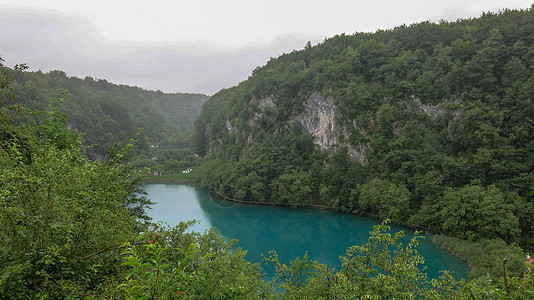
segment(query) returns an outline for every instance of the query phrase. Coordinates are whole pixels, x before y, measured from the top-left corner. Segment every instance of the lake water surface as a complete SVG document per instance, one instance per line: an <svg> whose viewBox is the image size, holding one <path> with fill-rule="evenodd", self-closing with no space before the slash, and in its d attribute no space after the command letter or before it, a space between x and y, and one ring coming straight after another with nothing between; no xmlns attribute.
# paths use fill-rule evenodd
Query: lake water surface
<svg viewBox="0 0 534 300"><path fill-rule="evenodd" d="M261 254L267 255L270 250L276 250L281 261L286 264L292 259L303 256L307 251L310 258L338 269L342 265L338 257L344 254L347 248L353 245L362 245L366 243L373 225L380 224L377 220L350 214L311 209L293 209L285 207L242 204L224 201L204 188L188 185L151 184L144 186L149 198L156 203L147 213L156 221L164 221L172 226L182 221L197 220L202 223L193 227L194 231L202 232L211 227L217 227L225 239L239 239L238 246L249 251L245 258L252 262L260 262L268 275L273 271L264 263ZM468 268L466 264L432 243L428 237L419 240L418 250L425 258L428 276L433 279L440 276L440 270L450 270L456 279L467 278ZM392 225L393 232L404 230L408 237L413 236L413 230Z"/></svg>

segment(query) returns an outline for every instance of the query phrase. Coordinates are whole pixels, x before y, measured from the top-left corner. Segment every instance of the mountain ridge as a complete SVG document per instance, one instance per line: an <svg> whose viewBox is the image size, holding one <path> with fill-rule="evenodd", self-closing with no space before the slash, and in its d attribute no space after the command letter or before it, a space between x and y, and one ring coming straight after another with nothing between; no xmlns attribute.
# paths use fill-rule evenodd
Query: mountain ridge
<svg viewBox="0 0 534 300"><path fill-rule="evenodd" d="M293 206L326 205L341 211L372 214L399 223L425 227L437 232L475 240L483 238L521 239L523 244L531 244L534 221L526 212L533 212L534 150L533 136L534 82L534 11L530 9L485 13L480 18L438 23L425 22L383 31L336 36L316 45L272 59L264 66L256 68L249 78L237 86L220 91L207 101L195 125L194 139L195 151L208 158L200 172L201 182L227 197L239 200L266 202L275 201ZM480 203L492 208L484 216L479 213L488 209Z"/></svg>
<svg viewBox="0 0 534 300"><path fill-rule="evenodd" d="M169 145L180 146L187 145L186 132L192 130L192 124L200 112L202 104L209 98L204 94L181 93L164 93L160 91L150 91L137 87L113 84L104 79L94 79L88 76L83 79L67 75L62 71L56 70L48 73L17 71L12 71L13 82L12 87L16 103L21 104L31 110L48 110L48 105L58 105L58 99L62 99L61 109L66 115L69 128L75 129L82 134L86 146L91 146L85 150L91 158L96 159L106 156L109 149L116 143L124 143L135 136L137 131L142 128L139 145L145 152L150 145Z"/></svg>

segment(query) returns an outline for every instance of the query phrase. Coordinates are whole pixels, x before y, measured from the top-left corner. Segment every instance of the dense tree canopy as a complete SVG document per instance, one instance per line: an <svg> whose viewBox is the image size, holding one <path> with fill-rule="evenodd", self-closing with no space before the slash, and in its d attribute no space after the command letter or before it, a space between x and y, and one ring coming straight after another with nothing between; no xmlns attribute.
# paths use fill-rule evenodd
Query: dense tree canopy
<svg viewBox="0 0 534 300"><path fill-rule="evenodd" d="M524 272L527 266L521 248L505 243L509 241L531 246L534 232L533 153L534 37L534 9L523 11L506 11L459 22L423 23L380 32L337 36L317 45L273 59L239 86L221 91L208 101L195 125L194 142L197 152L208 157L199 169L201 182L232 198L302 206L319 204L350 212L366 213L462 238L439 237L440 243L478 268L471 282L457 282L445 273L440 279L429 281L421 267L423 259L417 252L417 238L405 242L402 232L391 234L386 221L372 232L367 244L350 247L342 258L342 269L335 270L311 260L305 255L285 266L273 251L265 261L274 265L277 273L273 282L264 282L259 265L245 261L246 250L235 248L236 241L227 242L214 229L202 234L187 231L186 222L172 228L148 222L143 209L149 204L138 187L138 178L125 163L131 144L113 148L106 160L92 161L82 155L83 146L77 132L68 129L68 124L80 124L90 109L71 110L69 116L61 112L62 107L91 104L104 114L95 132L106 135L103 141L128 139L134 135L137 117L108 91L120 88L101 80L68 78L60 70L45 74L22 72L23 65L10 70L0 65L0 299L180 299L417 299L529 299L534 292L532 274ZM333 99L339 111L336 121L346 129L337 136L345 145L322 151L314 146L314 137L294 118L305 110L304 103L314 91ZM43 81L50 89L69 88L75 97L79 82L90 93L99 94L86 102L40 101ZM186 152L173 149L160 153L160 159L173 162L195 159ZM150 129L150 135L138 138L142 147L163 139ZM354 160L353 149L361 149L365 159ZM42 111L31 111L14 103L22 103ZM16 81L11 89L10 76Z"/></svg>
<svg viewBox="0 0 534 300"><path fill-rule="evenodd" d="M0 273L0 299L164 299L183 298L198 299L255 298L266 291L258 266L244 260L245 251L233 248L235 242L226 242L214 229L203 234L185 232L190 224L183 223L172 229L148 222L144 210L149 203L139 187L139 176L124 164L131 150L130 143L124 148L114 148L106 160L92 161L82 155L81 142L76 131L68 130L66 116L58 110L58 104L49 108L48 112L32 114L20 106L11 105L13 94L9 86L10 73L0 62Z"/></svg>
<svg viewBox="0 0 534 300"><path fill-rule="evenodd" d="M251 76L238 86L221 91L209 99L196 122L193 138L196 152L207 157L208 161L200 173L201 181L229 198L287 203L292 206L325 205L344 211L368 214L466 239L500 238L509 242L518 241L523 245L533 245L534 177L534 98L534 9L485 13L479 18L437 23L427 22L369 33L344 34L327 39L323 43L271 59L265 66L256 68ZM300 120L314 94L332 100L337 110L335 117L337 144L323 151L314 145L314 137Z"/></svg>
<svg viewBox="0 0 534 300"><path fill-rule="evenodd" d="M193 122L200 113L201 107L208 97L201 94L190 94L178 93L170 94L157 91L148 91L140 88L113 84L103 79L67 77L63 71L52 71L48 73L13 70L11 74L12 79L11 90L15 97L12 102L23 105L31 110L46 111L55 98L60 97L67 98L60 110L67 114L67 125L71 128L75 129L82 135L83 144L90 147L85 149L87 155L93 158L100 158L106 156L109 149L116 143L125 144L139 129L143 127L135 152L150 155L150 145L156 145L178 147L188 147Z"/></svg>

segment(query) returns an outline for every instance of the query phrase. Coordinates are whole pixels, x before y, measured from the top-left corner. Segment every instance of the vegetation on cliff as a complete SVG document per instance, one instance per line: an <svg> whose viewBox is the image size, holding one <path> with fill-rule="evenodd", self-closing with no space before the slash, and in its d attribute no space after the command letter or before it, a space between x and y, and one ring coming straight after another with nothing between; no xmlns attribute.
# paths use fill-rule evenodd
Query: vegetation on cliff
<svg viewBox="0 0 534 300"><path fill-rule="evenodd" d="M350 247L342 258L343 270L335 271L304 257L295 259L289 266L280 263L274 251L266 260L276 267L278 275L273 282L263 282L260 267L244 260L246 251L234 247L235 241L227 242L213 229L202 234L186 232L190 224L182 223L173 229L147 222L143 209L149 204L138 187L139 177L125 164L131 144L111 150L107 160L91 161L80 153L81 142L76 131L67 129L67 117L52 105L48 111L33 115L19 105L10 105L12 93L9 87L9 74L0 62L0 298L7 299L311 299L389 298L412 299L417 296L432 299L470 299L484 297L503 298L507 297L528 298L534 291L530 273L524 279L506 276L504 281L495 283L488 278L474 280L469 283L455 281L445 273L441 279L429 281L421 267L423 259L416 250L417 238L404 245L401 241L402 233L391 234L386 223L376 227L366 245ZM280 180L280 186L301 180L302 174L296 173Z"/></svg>
<svg viewBox="0 0 534 300"><path fill-rule="evenodd" d="M220 91L204 104L202 112L196 122L193 140L196 152L208 158L199 171L201 182L230 198L253 201L272 201L293 206L326 205L342 211L368 214L468 240L497 239L532 247L534 228L534 114L534 9L486 13L478 18L436 24L428 22L378 32L336 36L316 45L272 59L264 66L256 68L248 79L235 87ZM339 128L334 145L325 150L317 146L325 136L314 136L300 121L306 114L309 100L315 93L332 102L336 109L331 126Z"/></svg>

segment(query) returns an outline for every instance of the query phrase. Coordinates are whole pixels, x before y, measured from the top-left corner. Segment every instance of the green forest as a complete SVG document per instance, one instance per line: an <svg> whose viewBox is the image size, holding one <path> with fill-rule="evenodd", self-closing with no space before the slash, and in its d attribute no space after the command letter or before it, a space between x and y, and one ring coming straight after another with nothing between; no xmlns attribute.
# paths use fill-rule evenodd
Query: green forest
<svg viewBox="0 0 534 300"><path fill-rule="evenodd" d="M523 249L533 249L534 204L533 175L534 157L534 6L528 10L485 13L480 18L436 23L426 22L379 32L337 36L271 60L238 86L222 90L208 99L202 95L168 94L115 85L101 79L67 77L63 72L27 72L23 64L10 69L0 64L0 299L528 299L534 297L534 284ZM203 233L188 232L192 222L170 227L152 222L144 212L151 204L141 188L142 169L159 160L165 172L173 172L195 163L199 182L228 198L300 207L321 206L382 219L382 224L375 226L366 244L348 247L337 270L309 259L307 254L284 265L274 251L265 254L265 262L277 270L273 279L265 278L260 265L248 262L237 241L227 241L213 228ZM424 258L417 252L418 236L406 242L403 232L391 232L389 222L416 227L435 234L433 241L470 263L470 280L457 281L445 271L439 279L428 279L423 267ZM323 149L301 121L308 111L310 97L330 99L335 107L336 145Z"/></svg>
<svg viewBox="0 0 534 300"><path fill-rule="evenodd" d="M104 79L95 79L88 76L83 79L68 76L62 71L57 70L44 73L40 71L30 72L19 70L11 70L12 81L11 86L12 92L15 96L13 103L20 104L31 110L38 111L47 111L50 105L58 106L57 99L64 99L59 109L66 114L68 127L82 133L83 146L91 146L84 149L87 156L93 159L97 159L107 156L109 151L115 144L124 145L142 128L135 152L150 155L153 151L149 148L154 145L171 148L178 148L189 147L189 137L193 128L193 122L200 113L202 105L209 97L201 94L165 93L158 91L149 91L136 87L113 84Z"/></svg>
<svg viewBox="0 0 534 300"><path fill-rule="evenodd" d="M479 18L437 23L426 22L377 32L334 36L317 45L307 44L304 49L280 56L255 69L247 81L216 94L207 101L196 123L193 140L195 151L207 157L200 174L201 182L227 197L242 200L286 204L294 207L316 205L332 207L340 211L364 214L466 240L499 239L529 248L534 247L534 100L534 9L485 13ZM318 94L333 103L337 110L334 119L338 143L322 150L313 143L317 140L299 121L307 112L309 100Z"/></svg>

